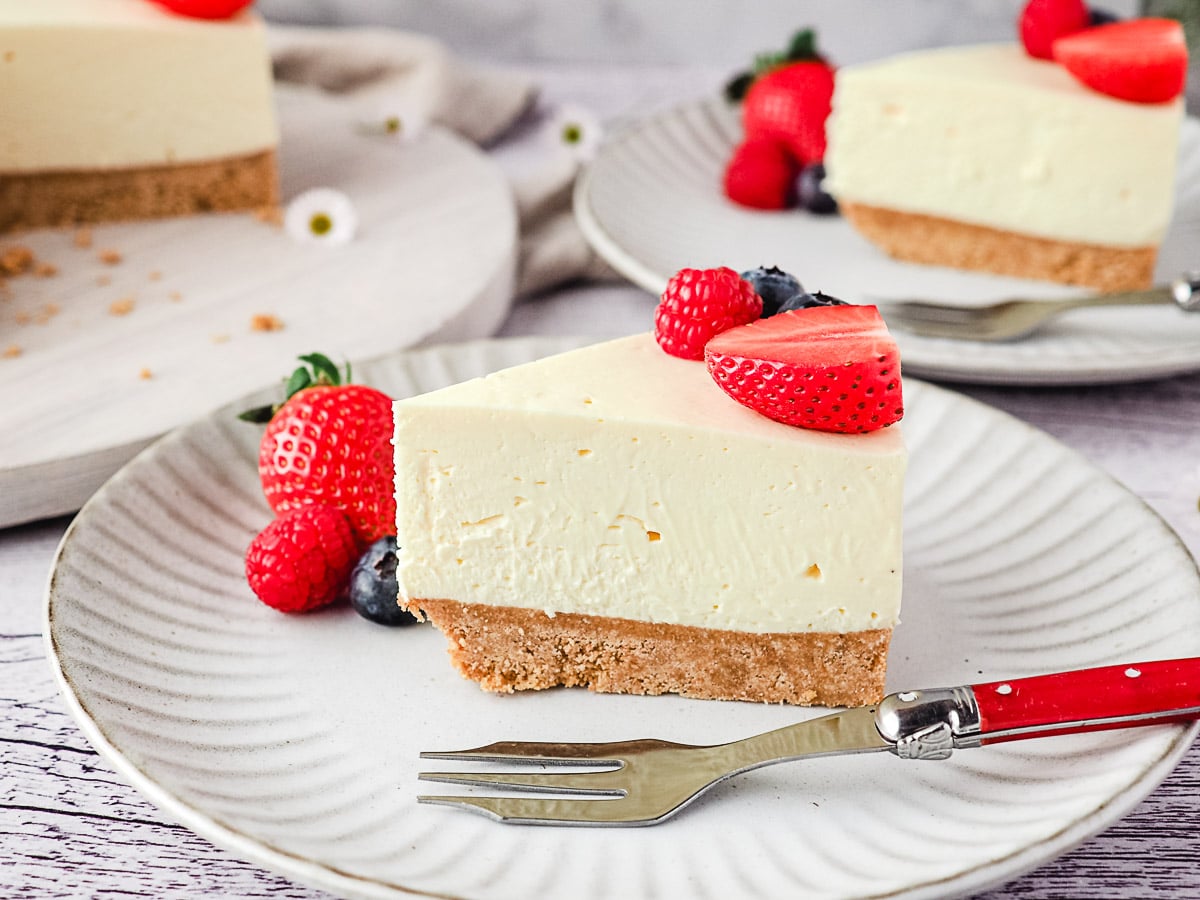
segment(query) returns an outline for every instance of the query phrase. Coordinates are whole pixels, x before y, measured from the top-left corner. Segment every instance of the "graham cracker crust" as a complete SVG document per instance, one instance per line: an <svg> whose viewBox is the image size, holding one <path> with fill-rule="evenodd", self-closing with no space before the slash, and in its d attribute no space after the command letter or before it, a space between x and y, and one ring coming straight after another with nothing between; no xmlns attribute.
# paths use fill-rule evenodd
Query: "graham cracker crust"
<svg viewBox="0 0 1200 900"><path fill-rule="evenodd" d="M558 686L583 686L597 692L651 695L675 693L692 698L831 706L863 706L879 701L883 696L887 654L892 632L890 628L847 633L746 633L569 613L550 616L539 610L462 603L446 600L414 600L408 606L420 609L448 637L450 657L458 670L486 690L505 693Z"/></svg>
<svg viewBox="0 0 1200 900"><path fill-rule="evenodd" d="M255 154L205 162L104 171L72 171L12 174L0 172L0 233L25 229L66 226L123 220L159 218L207 212L249 210L273 206L278 203L278 176L274 149Z"/></svg>
<svg viewBox="0 0 1200 900"><path fill-rule="evenodd" d="M922 214L904 212L843 201L838 208L859 232L895 259L1087 286L1105 293L1151 287L1157 252L1157 246L1125 248L1046 239Z"/></svg>

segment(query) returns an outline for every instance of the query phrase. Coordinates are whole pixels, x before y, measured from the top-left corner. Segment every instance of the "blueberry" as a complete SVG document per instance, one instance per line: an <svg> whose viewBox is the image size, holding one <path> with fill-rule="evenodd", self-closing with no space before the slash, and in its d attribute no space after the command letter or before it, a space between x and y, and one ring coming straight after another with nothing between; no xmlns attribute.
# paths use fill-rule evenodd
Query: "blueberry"
<svg viewBox="0 0 1200 900"><path fill-rule="evenodd" d="M1089 7L1089 25L1092 27L1119 22L1121 19L1118 15L1106 10L1093 7Z"/></svg>
<svg viewBox="0 0 1200 900"><path fill-rule="evenodd" d="M386 536L374 542L357 562L351 574L349 594L351 604L357 613L370 621L389 626L402 626L412 624L419 620L398 605L397 558L396 554L397 544L395 536Z"/></svg>
<svg viewBox="0 0 1200 900"><path fill-rule="evenodd" d="M803 291L803 287L795 277L774 266L760 268L741 273L741 277L750 283L756 292L763 300L763 308L762 317L769 317L777 312L781 303L788 298Z"/></svg>
<svg viewBox="0 0 1200 900"><path fill-rule="evenodd" d="M837 213L838 207L836 199L824 190L825 170L823 163L818 162L803 167L796 179L795 185L796 203L801 208L816 215L828 215Z"/></svg>
<svg viewBox="0 0 1200 900"><path fill-rule="evenodd" d="M782 312L827 306L851 305L846 302L818 291L814 295L803 291L791 297L782 304L778 311Z"/></svg>

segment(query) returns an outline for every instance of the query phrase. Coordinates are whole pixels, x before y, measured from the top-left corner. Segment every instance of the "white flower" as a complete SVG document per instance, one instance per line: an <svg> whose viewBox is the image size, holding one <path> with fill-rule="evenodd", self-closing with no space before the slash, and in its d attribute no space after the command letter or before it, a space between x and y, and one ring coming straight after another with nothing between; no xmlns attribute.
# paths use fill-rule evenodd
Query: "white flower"
<svg viewBox="0 0 1200 900"><path fill-rule="evenodd" d="M578 105L568 104L557 109L545 126L545 136L552 144L564 149L578 162L586 162L592 159L601 141L602 130L598 117L589 110Z"/></svg>
<svg viewBox="0 0 1200 900"><path fill-rule="evenodd" d="M358 219L352 203L344 193L330 188L316 188L301 193L288 204L284 219L285 230L296 241L306 243L344 244L353 239L357 231Z"/></svg>
<svg viewBox="0 0 1200 900"><path fill-rule="evenodd" d="M361 129L365 134L382 136L402 142L409 142L418 138L427 128L429 124L428 110L420 104L400 98L391 98L381 104L372 118L361 123Z"/></svg>

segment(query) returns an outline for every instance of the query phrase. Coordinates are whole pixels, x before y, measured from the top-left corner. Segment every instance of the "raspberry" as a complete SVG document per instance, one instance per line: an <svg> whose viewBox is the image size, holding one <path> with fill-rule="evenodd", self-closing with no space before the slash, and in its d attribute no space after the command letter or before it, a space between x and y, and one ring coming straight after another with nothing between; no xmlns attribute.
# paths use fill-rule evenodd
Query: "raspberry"
<svg viewBox="0 0 1200 900"><path fill-rule="evenodd" d="M253 591L268 606L286 613L306 612L334 602L345 590L352 570L358 558L358 546L349 522L344 513L333 507L309 504L282 514L253 539L246 553L246 577Z"/></svg>
<svg viewBox="0 0 1200 900"><path fill-rule="evenodd" d="M751 285L729 267L702 270L685 268L677 272L668 282L655 312L655 337L661 347L669 354L686 359L699 360L704 358L704 346L714 336L730 328L756 320L762 315L762 301Z"/></svg>
<svg viewBox="0 0 1200 900"><path fill-rule="evenodd" d="M788 207L797 171L797 165L784 143L773 138L747 139L737 146L726 167L723 184L726 196L735 203L752 208L774 210Z"/></svg>

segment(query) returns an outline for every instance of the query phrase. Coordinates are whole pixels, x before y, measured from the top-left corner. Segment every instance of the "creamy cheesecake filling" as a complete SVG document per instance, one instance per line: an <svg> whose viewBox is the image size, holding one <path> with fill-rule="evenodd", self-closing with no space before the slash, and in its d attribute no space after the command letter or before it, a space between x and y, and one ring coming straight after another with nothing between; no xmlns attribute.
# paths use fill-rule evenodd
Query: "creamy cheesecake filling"
<svg viewBox="0 0 1200 900"><path fill-rule="evenodd" d="M0 175L37 172L129 169L253 156L272 149L279 139L271 97L271 71L262 21L247 12L226 21L205 21L174 15L145 0L0 0Z"/></svg>
<svg viewBox="0 0 1200 900"><path fill-rule="evenodd" d="M1031 59L1017 45L985 45L905 54L881 62L839 69L828 136L826 188L839 199L874 208L911 212L1063 241L1123 247L1157 246L1165 234L1171 217L1182 100L1150 105L1119 101L1082 87L1059 64Z"/></svg>
<svg viewBox="0 0 1200 900"><path fill-rule="evenodd" d="M777 424L738 405L719 391L702 364L664 355L650 336L640 334L395 403L400 594L407 599L435 599L756 633L889 630L898 621L901 577L901 488L906 456L899 428L852 436L812 432Z"/></svg>

